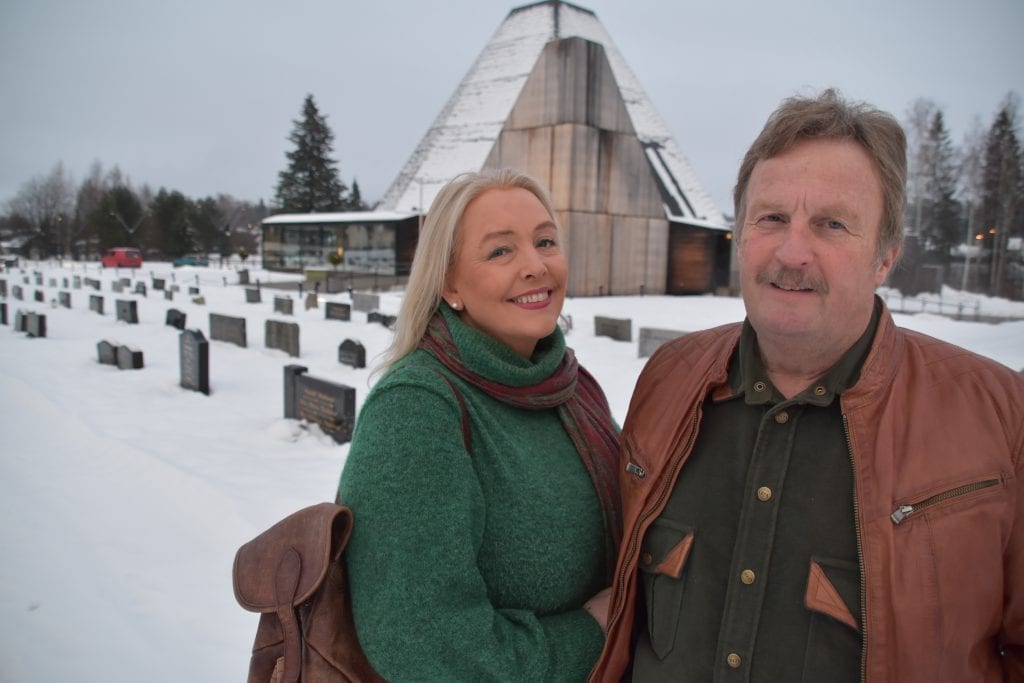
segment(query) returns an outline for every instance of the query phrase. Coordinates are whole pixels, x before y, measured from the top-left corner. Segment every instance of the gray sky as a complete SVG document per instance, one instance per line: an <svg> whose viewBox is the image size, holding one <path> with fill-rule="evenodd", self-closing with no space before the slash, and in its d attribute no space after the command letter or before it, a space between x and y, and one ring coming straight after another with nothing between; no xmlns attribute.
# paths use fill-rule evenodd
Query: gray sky
<svg viewBox="0 0 1024 683"><path fill-rule="evenodd" d="M77 184L95 161L120 168L135 184L180 191L193 198L226 193L241 199L270 201L288 148L287 138L306 94L311 92L335 134L335 153L344 182L358 180L365 200L379 200L509 10L525 2L486 0L423 1L281 0L0 0L0 203L10 200L24 183L63 162ZM1024 94L1024 3L1019 0L705 0L593 0L576 3L595 11L720 209L731 213L731 190L738 161L772 109L786 96L836 85L849 97L870 101L903 119L910 104L921 96L935 101L943 110L956 144L977 121L987 129L1007 91Z"/></svg>

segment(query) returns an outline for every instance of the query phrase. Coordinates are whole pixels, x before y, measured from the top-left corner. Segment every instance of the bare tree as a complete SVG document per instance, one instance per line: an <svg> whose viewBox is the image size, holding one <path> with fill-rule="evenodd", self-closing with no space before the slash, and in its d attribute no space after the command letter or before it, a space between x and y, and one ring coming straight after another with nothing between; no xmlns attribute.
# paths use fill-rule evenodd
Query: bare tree
<svg viewBox="0 0 1024 683"><path fill-rule="evenodd" d="M74 227L73 223L75 200L72 180L65 170L62 163L58 163L48 174L37 176L27 181L8 204L9 213L23 217L32 234L32 249L41 256L56 255L62 257L71 253L71 238Z"/></svg>

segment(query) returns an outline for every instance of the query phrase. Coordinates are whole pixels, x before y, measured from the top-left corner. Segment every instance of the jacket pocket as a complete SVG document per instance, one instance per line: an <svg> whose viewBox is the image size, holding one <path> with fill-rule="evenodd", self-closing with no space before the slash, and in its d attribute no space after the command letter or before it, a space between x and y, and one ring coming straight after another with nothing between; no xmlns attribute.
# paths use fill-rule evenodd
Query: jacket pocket
<svg viewBox="0 0 1024 683"><path fill-rule="evenodd" d="M805 651L802 681L811 682L825 681L836 682L858 680L861 642L860 631L860 572L857 563L820 557L811 557L804 602L811 614Z"/></svg>
<svg viewBox="0 0 1024 683"><path fill-rule="evenodd" d="M647 617L648 632L652 648L656 656L662 660L672 651L681 610L684 584L684 572L694 539L693 529L665 519L656 519L646 533L639 557L638 566L644 594Z"/></svg>
<svg viewBox="0 0 1024 683"><path fill-rule="evenodd" d="M953 486L934 493L925 494L897 504L894 511L890 516L894 524L898 526L908 519L914 516L936 508L955 503L968 496L1000 486L1003 482L1001 476L994 476L973 481L957 486Z"/></svg>

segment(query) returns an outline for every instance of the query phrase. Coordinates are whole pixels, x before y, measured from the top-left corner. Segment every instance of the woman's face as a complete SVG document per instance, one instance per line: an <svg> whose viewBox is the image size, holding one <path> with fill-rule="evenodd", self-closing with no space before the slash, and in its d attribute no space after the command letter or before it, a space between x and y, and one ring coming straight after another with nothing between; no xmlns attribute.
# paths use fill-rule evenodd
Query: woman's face
<svg viewBox="0 0 1024 683"><path fill-rule="evenodd" d="M442 294L458 311L463 321L503 343L527 359L531 356L537 342L554 330L564 302L568 265L561 247L559 232L544 206L534 194L523 188L494 188L484 192L468 204L462 216L457 251Z"/></svg>

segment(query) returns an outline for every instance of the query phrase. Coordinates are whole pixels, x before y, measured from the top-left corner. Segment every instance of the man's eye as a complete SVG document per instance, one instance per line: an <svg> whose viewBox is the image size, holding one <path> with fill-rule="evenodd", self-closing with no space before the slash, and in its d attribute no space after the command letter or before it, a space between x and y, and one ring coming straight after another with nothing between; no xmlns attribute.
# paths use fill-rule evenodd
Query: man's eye
<svg viewBox="0 0 1024 683"><path fill-rule="evenodd" d="M846 229L845 224L837 220L826 220L825 223L826 227L832 230L842 230Z"/></svg>
<svg viewBox="0 0 1024 683"><path fill-rule="evenodd" d="M770 214L759 217L756 222L759 224L771 224L784 222L784 218L778 214Z"/></svg>

